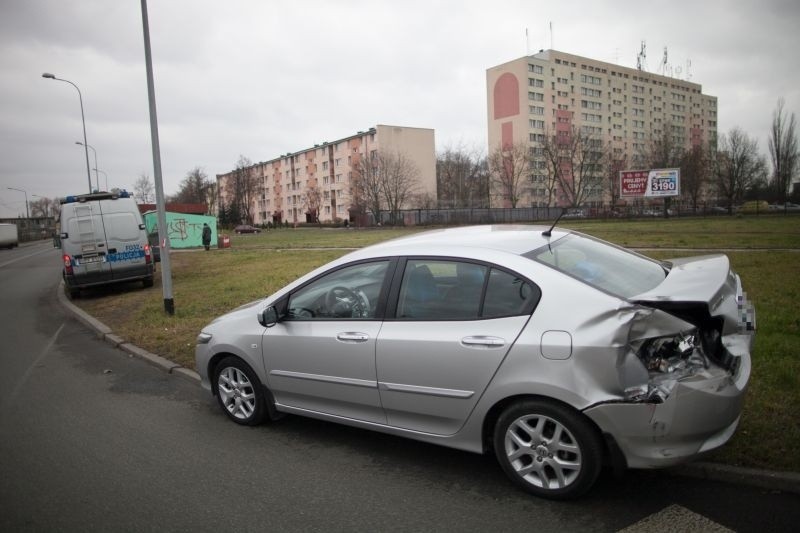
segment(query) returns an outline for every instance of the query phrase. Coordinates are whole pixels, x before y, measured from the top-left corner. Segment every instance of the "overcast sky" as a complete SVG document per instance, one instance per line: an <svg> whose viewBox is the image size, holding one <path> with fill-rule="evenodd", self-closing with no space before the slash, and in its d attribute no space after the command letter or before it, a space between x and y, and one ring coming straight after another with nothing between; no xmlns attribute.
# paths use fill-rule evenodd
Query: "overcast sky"
<svg viewBox="0 0 800 533"><path fill-rule="evenodd" d="M461 145L487 150L485 69L548 48L635 68L641 41L647 41L647 69L656 73L666 46L674 75L701 84L704 93L719 97L719 133L739 125L757 139L765 155L771 117L778 98L784 97L787 111L800 112L800 3L796 0L667 1L627 0L561 1L518 0L404 1L360 0L148 0L164 189L171 195L190 169L201 167L210 178L233 169L240 153L257 162L383 124L435 128L437 149ZM97 150L97 167L107 175L109 187L131 188L139 175L154 176L150 134L140 0L0 0L0 217L24 214L24 194L7 188L25 189L30 199L88 192L84 150L74 142L83 140L78 93L67 83L41 78L45 71L75 83L82 91L88 143Z"/></svg>

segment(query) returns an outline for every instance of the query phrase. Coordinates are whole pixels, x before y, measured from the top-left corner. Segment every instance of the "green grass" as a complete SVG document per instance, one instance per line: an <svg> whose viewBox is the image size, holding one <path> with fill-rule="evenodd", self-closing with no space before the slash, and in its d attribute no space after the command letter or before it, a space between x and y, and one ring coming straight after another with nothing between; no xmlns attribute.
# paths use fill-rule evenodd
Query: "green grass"
<svg viewBox="0 0 800 533"><path fill-rule="evenodd" d="M761 217L620 221L571 221L563 225L630 247L647 248L646 254L659 259L705 253L707 249L736 250L727 252L757 310L758 330L753 357L753 370L740 428L730 443L710 456L711 460L738 465L800 472L800 361L797 352L800 344L800 216ZM127 340L189 368L194 368L194 345L197 332L212 319L243 304L269 294L303 274L353 249L414 232L420 229L332 229L301 228L274 230L257 235L232 236L231 249L171 253L175 315L171 317L164 313L160 276L152 289L143 290L130 286L85 292L75 303L112 328L114 332ZM795 251L738 251L771 248ZM695 248L703 252L668 249Z"/></svg>

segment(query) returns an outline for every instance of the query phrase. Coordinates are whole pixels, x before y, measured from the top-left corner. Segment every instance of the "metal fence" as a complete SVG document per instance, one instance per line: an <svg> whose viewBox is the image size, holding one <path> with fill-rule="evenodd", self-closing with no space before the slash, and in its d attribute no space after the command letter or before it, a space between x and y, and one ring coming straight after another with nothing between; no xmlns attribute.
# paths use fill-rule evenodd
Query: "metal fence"
<svg viewBox="0 0 800 533"><path fill-rule="evenodd" d="M637 219L697 216L701 217L724 216L738 213L734 210L731 214L726 208L707 205L702 205L695 208L690 207L670 208L666 212L662 206L648 207L633 206L620 208L601 207L597 208L574 208L546 207L496 208L410 209L401 211L396 221L392 220L391 213L381 212L381 225L452 225L526 223L533 222L553 222L563 213L562 220L577 219ZM356 225L367 226L377 225L372 214L356 219ZM779 214L785 211L763 210L745 213L757 215Z"/></svg>
<svg viewBox="0 0 800 533"><path fill-rule="evenodd" d="M41 218L12 218L0 219L0 223L9 223L17 226L18 238L20 243L46 239L50 239L55 231L55 225L53 217L43 217Z"/></svg>

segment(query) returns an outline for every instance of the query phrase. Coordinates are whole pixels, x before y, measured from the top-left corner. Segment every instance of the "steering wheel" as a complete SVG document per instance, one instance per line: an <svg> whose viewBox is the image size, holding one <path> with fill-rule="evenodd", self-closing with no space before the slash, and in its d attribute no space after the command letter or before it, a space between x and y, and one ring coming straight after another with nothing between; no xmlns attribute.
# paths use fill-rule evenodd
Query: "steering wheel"
<svg viewBox="0 0 800 533"><path fill-rule="evenodd" d="M367 317L369 313L369 303L365 294L359 290L355 291L343 286L335 286L326 293L325 300L325 304L330 316L343 318L348 317L353 317L358 318Z"/></svg>

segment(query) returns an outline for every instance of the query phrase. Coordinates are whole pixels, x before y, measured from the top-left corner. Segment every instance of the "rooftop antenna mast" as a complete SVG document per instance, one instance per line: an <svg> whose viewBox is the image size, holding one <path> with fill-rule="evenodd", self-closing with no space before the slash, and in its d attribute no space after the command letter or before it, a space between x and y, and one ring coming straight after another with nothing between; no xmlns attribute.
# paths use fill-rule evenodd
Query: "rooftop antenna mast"
<svg viewBox="0 0 800 533"><path fill-rule="evenodd" d="M637 69L641 71L647 71L646 58L646 41L641 41L641 46L640 51L637 55Z"/></svg>
<svg viewBox="0 0 800 533"><path fill-rule="evenodd" d="M671 77L673 76L672 69L668 61L668 49L666 45L664 48L664 52L662 60L659 66L659 72L664 76Z"/></svg>
<svg viewBox="0 0 800 533"><path fill-rule="evenodd" d="M551 20L549 24L550 28L550 34L551 38L550 49L553 50L554 48L554 41L553 28L553 24Z"/></svg>
<svg viewBox="0 0 800 533"><path fill-rule="evenodd" d="M530 52L529 33L527 26L525 29L526 50L526 56L530 56Z"/></svg>

